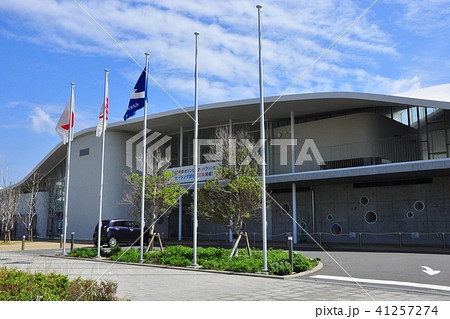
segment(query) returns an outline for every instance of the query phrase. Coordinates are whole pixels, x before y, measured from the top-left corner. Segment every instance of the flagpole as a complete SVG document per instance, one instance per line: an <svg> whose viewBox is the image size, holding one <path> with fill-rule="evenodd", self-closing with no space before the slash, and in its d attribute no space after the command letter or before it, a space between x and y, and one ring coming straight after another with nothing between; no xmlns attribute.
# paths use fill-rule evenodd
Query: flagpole
<svg viewBox="0 0 450 319"><path fill-rule="evenodd" d="M145 212L145 187L146 165L146 144L147 122L147 89L149 66L149 54L150 53L146 52L146 64L145 71L146 69L145 88L144 114L143 136L142 169L142 183L141 206L141 225L140 248L140 262L142 263L144 260L143 256L144 242L144 238L145 220L144 216Z"/></svg>
<svg viewBox="0 0 450 319"><path fill-rule="evenodd" d="M193 140L194 148L194 152L193 156L194 164L194 207L193 243L193 262L192 266L198 266L197 261L197 241L198 219L197 213L198 189L198 152L198 46L199 32L194 32L195 38L195 72L194 70L195 78L195 118L194 141Z"/></svg>
<svg viewBox="0 0 450 319"><path fill-rule="evenodd" d="M74 84L72 81L71 86L71 93L69 111L69 116L68 139L68 143L66 159L66 180L65 187L64 210L64 218L63 241L63 247L62 254L66 256L66 249L67 227L68 223L67 219L68 215L68 195L69 191L70 173L70 163L71 147L72 133L73 127L72 129L73 121L72 123L73 118L72 118L74 98Z"/></svg>
<svg viewBox="0 0 450 319"><path fill-rule="evenodd" d="M106 127L107 111L106 107L108 102L107 100L107 86L109 69L105 69L104 99L103 100L103 108L102 115L103 113L102 133L102 137L101 160L101 168L100 185L100 189L99 220L98 225L97 254L97 258L101 257L100 251L101 245L101 237L102 221L103 199L104 174L104 163L105 143Z"/></svg>
<svg viewBox="0 0 450 319"><path fill-rule="evenodd" d="M263 76L262 53L262 38L261 15L261 5L257 5L256 7L258 10L258 31L259 39L258 37L259 49L259 76L260 98L260 131L261 149L260 147L262 162L261 176L262 182L262 223L263 257L263 272L268 273L267 260L267 229L266 206L266 171L265 148L265 129L264 108L263 85Z"/></svg>

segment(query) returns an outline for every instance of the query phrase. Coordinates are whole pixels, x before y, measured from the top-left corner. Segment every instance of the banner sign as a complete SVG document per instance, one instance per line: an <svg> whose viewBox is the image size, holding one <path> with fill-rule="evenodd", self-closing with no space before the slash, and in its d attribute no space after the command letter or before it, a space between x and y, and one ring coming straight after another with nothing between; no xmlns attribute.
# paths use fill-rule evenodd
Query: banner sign
<svg viewBox="0 0 450 319"><path fill-rule="evenodd" d="M181 184L192 183L194 182L194 167L192 164L191 166L175 167L167 170L173 172L175 181ZM208 180L213 178L218 167L221 166L221 162L214 162L212 163L198 164L198 174L197 174L199 182Z"/></svg>

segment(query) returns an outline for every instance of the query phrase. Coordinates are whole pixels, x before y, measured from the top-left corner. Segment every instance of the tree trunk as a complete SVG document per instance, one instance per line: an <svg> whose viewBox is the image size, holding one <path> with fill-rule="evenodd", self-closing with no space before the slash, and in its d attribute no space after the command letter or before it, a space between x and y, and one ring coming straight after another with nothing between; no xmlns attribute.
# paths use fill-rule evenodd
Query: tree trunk
<svg viewBox="0 0 450 319"><path fill-rule="evenodd" d="M238 222L233 222L231 228L233 236L232 246L234 249L235 245L239 245L239 243L237 242L240 238L239 234L240 230L242 227L242 221L236 221ZM236 247L236 248L232 253L230 256L231 257L238 256L238 247Z"/></svg>
<svg viewBox="0 0 450 319"><path fill-rule="evenodd" d="M232 247L231 245L232 249L231 252L230 257L234 257L239 256L239 245L238 240L239 240L242 238L238 235L233 234L233 238ZM234 246L238 245L237 246L237 247Z"/></svg>
<svg viewBox="0 0 450 319"><path fill-rule="evenodd" d="M6 243L10 243L11 239L10 235L10 231L9 230L5 230L4 235L4 242Z"/></svg>

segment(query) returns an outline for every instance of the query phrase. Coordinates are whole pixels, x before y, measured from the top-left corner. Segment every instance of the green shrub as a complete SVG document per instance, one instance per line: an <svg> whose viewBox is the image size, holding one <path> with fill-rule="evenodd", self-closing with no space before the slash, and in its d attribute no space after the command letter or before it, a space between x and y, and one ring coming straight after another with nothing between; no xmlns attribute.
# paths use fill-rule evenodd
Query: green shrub
<svg viewBox="0 0 450 319"><path fill-rule="evenodd" d="M68 256L82 258L94 258L97 256L97 252L98 252L97 248L77 248L68 253ZM102 247L100 249L100 255L105 257L108 255Z"/></svg>
<svg viewBox="0 0 450 319"><path fill-rule="evenodd" d="M71 282L66 275L53 274L45 275L41 273L31 274L15 269L0 268L0 301L21 301L44 300L48 301L55 300L79 300L90 301L119 300L116 296L117 284L112 282L104 282L96 283L95 281L78 278Z"/></svg>
<svg viewBox="0 0 450 319"><path fill-rule="evenodd" d="M146 256L145 260L155 262L153 263L184 267L187 266L192 265L193 261L193 249L185 246L178 245L176 246L170 246L165 248L163 252L159 251L149 252Z"/></svg>
<svg viewBox="0 0 450 319"><path fill-rule="evenodd" d="M238 256L234 257L227 257L231 259L231 263L229 269L225 269L230 271L241 272L254 273L262 271L263 267L263 263L262 259L256 258L252 256L253 257L243 256Z"/></svg>
<svg viewBox="0 0 450 319"><path fill-rule="evenodd" d="M300 254L294 253L293 255L294 269L293 269L296 273L312 269L313 268L317 265L317 260L311 260Z"/></svg>
<svg viewBox="0 0 450 319"><path fill-rule="evenodd" d="M286 260L280 260L282 261L273 262L268 265L268 269L270 274L283 276L286 275L291 274L293 269L290 263Z"/></svg>
<svg viewBox="0 0 450 319"><path fill-rule="evenodd" d="M113 260L117 261L135 263L139 262L140 258L140 251L136 250L132 248L129 248L129 249L112 254L111 253L110 259Z"/></svg>
<svg viewBox="0 0 450 319"><path fill-rule="evenodd" d="M111 255L113 255L117 254L122 251L121 247L118 245L111 247L110 252Z"/></svg>
<svg viewBox="0 0 450 319"><path fill-rule="evenodd" d="M215 248L211 247L207 248L198 247L197 252L197 263L205 269L212 269L216 270L253 273L261 272L263 268L263 254L261 250L252 250L249 258L246 249L239 249L239 255L235 257L229 257L232 249ZM294 270L289 262L289 256L288 251L269 249L267 255L268 265L270 273L282 275L290 274L293 271L298 272L308 270L312 268L317 264L317 260L311 260L299 254L294 254ZM144 262L149 263L161 264L184 267L193 264L193 248L178 245L166 247L163 251L155 251L149 252L144 255ZM121 260L126 261L122 257Z"/></svg>

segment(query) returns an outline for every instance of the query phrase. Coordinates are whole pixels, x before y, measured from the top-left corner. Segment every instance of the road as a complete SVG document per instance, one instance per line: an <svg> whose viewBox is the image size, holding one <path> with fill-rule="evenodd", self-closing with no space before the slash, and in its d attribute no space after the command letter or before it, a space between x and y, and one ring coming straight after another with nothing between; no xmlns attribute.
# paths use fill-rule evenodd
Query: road
<svg viewBox="0 0 450 319"><path fill-rule="evenodd" d="M319 257L322 259L324 266L320 272L295 280L306 281L313 281L325 283L344 284L350 284L355 285L355 281L359 281L359 284L364 287L381 287L391 289L398 289L408 291L419 291L429 293L435 293L450 296L450 256L446 254L428 254L406 253L397 252L393 253L373 252L322 252L315 251L313 252L301 252L308 257Z"/></svg>

